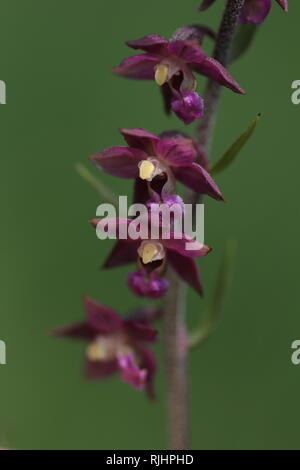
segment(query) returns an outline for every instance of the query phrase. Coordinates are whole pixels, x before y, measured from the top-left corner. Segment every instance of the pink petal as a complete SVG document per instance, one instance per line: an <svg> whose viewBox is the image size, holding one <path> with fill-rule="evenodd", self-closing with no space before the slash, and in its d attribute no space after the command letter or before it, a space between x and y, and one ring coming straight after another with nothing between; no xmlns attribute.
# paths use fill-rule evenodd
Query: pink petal
<svg viewBox="0 0 300 470"><path fill-rule="evenodd" d="M123 356L119 357L118 362L120 370L121 378L126 382L133 386L135 389L143 390L145 385L147 373L146 369L139 368L135 363L131 355Z"/></svg>
<svg viewBox="0 0 300 470"><path fill-rule="evenodd" d="M178 117L180 119L187 125L198 119L202 118L204 114L204 100L195 92L181 92L176 96L174 95L171 103L171 107Z"/></svg>
<svg viewBox="0 0 300 470"><path fill-rule="evenodd" d="M158 141L156 145L156 154L160 156L164 160L168 163L168 165L179 167L194 162L197 156L195 148L193 143L191 139L172 137L168 138L163 138Z"/></svg>
<svg viewBox="0 0 300 470"><path fill-rule="evenodd" d="M140 355L141 359L140 367L146 370L147 372L145 387L146 392L149 398L153 400L155 398L154 383L154 379L156 372L156 360L155 356L153 352L143 347L139 347L137 351Z"/></svg>
<svg viewBox="0 0 300 470"><path fill-rule="evenodd" d="M114 146L106 149L101 152L95 154L90 156L90 160L101 170L111 175L123 178L134 178L138 177L139 171L138 167L138 163L142 160L147 158L147 156L143 151L134 148L130 148L123 146Z"/></svg>
<svg viewBox="0 0 300 470"><path fill-rule="evenodd" d="M157 334L157 330L155 329L147 323L139 320L132 319L128 319L124 321L124 326L126 330L133 339L135 341L154 342L156 339Z"/></svg>
<svg viewBox="0 0 300 470"><path fill-rule="evenodd" d="M162 37L158 35L154 34L150 34L139 39L131 41L127 41L126 44L130 47L134 49L140 49L150 53L159 54L166 52L167 52L167 47L169 43L169 41Z"/></svg>
<svg viewBox="0 0 300 470"><path fill-rule="evenodd" d="M85 377L89 379L97 379L106 378L112 375L117 372L118 368L118 364L117 360L107 361L92 361L87 359L85 363Z"/></svg>
<svg viewBox="0 0 300 470"><path fill-rule="evenodd" d="M243 8L240 15L239 22L241 24L248 23L259 24L263 22L269 13L271 8L272 0L246 0Z"/></svg>
<svg viewBox="0 0 300 470"><path fill-rule="evenodd" d="M288 12L288 0L276 0L277 2L285 12Z"/></svg>
<svg viewBox="0 0 300 470"><path fill-rule="evenodd" d="M139 54L124 59L118 66L113 68L112 71L115 74L127 78L134 79L149 80L153 80L155 75L154 67L159 63L160 59L155 56L151 56L150 54Z"/></svg>
<svg viewBox="0 0 300 470"><path fill-rule="evenodd" d="M170 239L165 239L161 240L166 248L170 251L174 251L179 254L183 256L192 258L205 257L212 249L209 247L187 236L188 235L181 234L181 238L177 237L175 239L175 233L170 233ZM189 245L193 242L193 246Z"/></svg>
<svg viewBox="0 0 300 470"><path fill-rule="evenodd" d="M68 337L76 339L88 340L92 339L95 335L95 330L89 324L85 322L81 322L81 323L74 324L69 326L56 328L50 332L55 336L59 336Z"/></svg>
<svg viewBox="0 0 300 470"><path fill-rule="evenodd" d="M192 62L201 63L205 59L206 55L199 46L188 41L178 40L180 41L171 41L169 45L169 54L177 57L187 63L194 63Z"/></svg>
<svg viewBox="0 0 300 470"><path fill-rule="evenodd" d="M117 332L121 330L123 326L122 320L117 313L113 310L97 302L87 296L84 298L84 302L86 313L87 323L100 333L105 334L109 334Z"/></svg>
<svg viewBox="0 0 300 470"><path fill-rule="evenodd" d="M149 155L153 156L156 142L160 139L155 135L141 128L127 129L122 128L120 131L128 145L137 149L139 149L145 152Z"/></svg>
<svg viewBox="0 0 300 470"><path fill-rule="evenodd" d="M223 86L229 88L233 91L237 93L244 94L245 92L233 78L227 70L216 60L207 56L200 64L195 62L190 65L198 73L214 80Z"/></svg>
<svg viewBox="0 0 300 470"><path fill-rule="evenodd" d="M193 163L188 166L177 168L173 167L173 171L177 180L192 189L199 194L204 194L212 197L217 200L224 201L220 191L218 187L212 178L206 170L196 163Z"/></svg>

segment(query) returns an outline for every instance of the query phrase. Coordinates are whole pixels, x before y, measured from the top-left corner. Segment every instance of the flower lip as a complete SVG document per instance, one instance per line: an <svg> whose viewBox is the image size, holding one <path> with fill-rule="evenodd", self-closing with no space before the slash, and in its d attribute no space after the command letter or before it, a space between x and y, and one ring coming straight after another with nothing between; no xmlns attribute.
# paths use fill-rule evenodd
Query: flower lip
<svg viewBox="0 0 300 470"><path fill-rule="evenodd" d="M144 389L150 398L154 398L153 382L156 369L156 362L154 354L143 344L155 341L157 331L150 325L149 316L144 316L143 308L135 317L131 316L123 319L115 311L96 302L89 297L85 297L84 302L86 310L86 317L85 321L60 328L56 328L53 332L56 336L67 337L87 341L88 345L86 352L85 375L88 379L96 379L105 378L119 372L123 380L138 389ZM127 361L122 360L129 357Z"/></svg>
<svg viewBox="0 0 300 470"><path fill-rule="evenodd" d="M120 370L121 377L124 381L128 383L138 390L142 390L145 388L146 380L148 373L147 369L139 368L135 360L135 358L130 354L125 355L118 355L118 362Z"/></svg>
<svg viewBox="0 0 300 470"><path fill-rule="evenodd" d="M129 287L134 295L141 297L147 297L153 299L157 299L163 297L167 291L169 287L169 282L164 278L157 275L155 271L149 274L143 268L139 271L129 273L127 282Z"/></svg>

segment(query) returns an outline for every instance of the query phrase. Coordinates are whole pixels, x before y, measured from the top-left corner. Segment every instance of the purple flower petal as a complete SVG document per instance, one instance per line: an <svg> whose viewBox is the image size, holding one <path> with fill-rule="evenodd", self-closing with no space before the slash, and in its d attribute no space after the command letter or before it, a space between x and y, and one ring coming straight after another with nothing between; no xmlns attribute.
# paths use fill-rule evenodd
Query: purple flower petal
<svg viewBox="0 0 300 470"><path fill-rule="evenodd" d="M124 59L118 66L113 68L112 71L115 74L127 78L133 79L150 80L154 79L155 74L154 67L159 63L161 59L159 57L148 54L139 54Z"/></svg>
<svg viewBox="0 0 300 470"><path fill-rule="evenodd" d="M206 56L200 47L192 42L180 40L181 41L170 41L168 49L169 55L178 57L183 61L187 63L191 63L195 62L200 63L204 60Z"/></svg>
<svg viewBox="0 0 300 470"><path fill-rule="evenodd" d="M132 129L119 129L124 138L127 144L131 147L142 150L148 154L146 157L146 159L148 155L154 155L155 144L159 141L159 138L155 135L143 129L139 128Z"/></svg>
<svg viewBox="0 0 300 470"><path fill-rule="evenodd" d="M145 386L147 371L146 369L140 369L135 363L131 355L121 356L118 360L120 371L121 378L126 382L133 386L135 389L143 390Z"/></svg>
<svg viewBox="0 0 300 470"><path fill-rule="evenodd" d="M123 328L123 324L121 319L117 313L113 310L97 302L86 296L84 300L87 322L97 332L104 334L108 334L115 333L119 331Z"/></svg>
<svg viewBox="0 0 300 470"><path fill-rule="evenodd" d="M118 240L115 244L111 252L107 258L103 266L105 268L112 268L117 267L136 262L137 258L137 250L140 243L139 240L137 243L131 242L126 241L128 240Z"/></svg>
<svg viewBox="0 0 300 470"><path fill-rule="evenodd" d="M219 84L228 88L237 93L244 94L245 92L233 78L227 70L216 60L207 56L201 63L195 63L190 64L193 69L200 74L212 79L219 83Z"/></svg>
<svg viewBox="0 0 300 470"><path fill-rule="evenodd" d="M130 47L134 49L140 49L145 51L148 52L156 54L160 54L167 51L167 47L169 43L169 41L162 37L158 35L154 34L150 34L139 39L131 41L127 41L126 44Z"/></svg>
<svg viewBox="0 0 300 470"><path fill-rule="evenodd" d="M212 178L206 170L196 163L193 163L188 166L177 168L173 167L173 171L177 180L192 189L199 194L203 194L208 195L217 200L224 201L220 191L218 187Z"/></svg>
<svg viewBox="0 0 300 470"><path fill-rule="evenodd" d="M216 0L203 0L202 3L199 8L199 11L203 11L210 7L215 1Z"/></svg>
<svg viewBox="0 0 300 470"><path fill-rule="evenodd" d="M174 252L168 251L168 258L169 262L173 268L182 279L190 285L201 295L203 295L203 290L200 275L197 264L194 259L186 257Z"/></svg>
<svg viewBox="0 0 300 470"><path fill-rule="evenodd" d="M239 23L243 24L248 23L259 24L263 22L269 13L271 6L271 0L246 0L239 19Z"/></svg>
<svg viewBox="0 0 300 470"><path fill-rule="evenodd" d="M288 0L276 0L277 2L285 12L288 12Z"/></svg>
<svg viewBox="0 0 300 470"><path fill-rule="evenodd" d="M171 105L172 109L176 114L186 125L189 124L195 120L203 117L204 111L204 102L202 98L195 92L190 92L186 93L182 93L178 94L174 100L173 98Z"/></svg>
<svg viewBox="0 0 300 470"><path fill-rule="evenodd" d="M195 148L192 140L187 138L181 138L172 137L168 138L163 138L158 141L156 145L156 154L166 161L168 165L174 166L178 167L184 165L194 162L197 156Z"/></svg>
<svg viewBox="0 0 300 470"><path fill-rule="evenodd" d="M156 372L156 359L152 351L149 350L143 347L139 347L138 352L141 358L140 367L146 370L147 372L145 388L148 396L151 399L155 399L154 383L154 379Z"/></svg>
<svg viewBox="0 0 300 470"><path fill-rule="evenodd" d="M128 286L134 294L140 297L147 297L152 299L156 299L161 298L165 295L169 287L169 282L165 279L158 276L155 272L151 273L149 278L141 271L129 273L128 278Z"/></svg>
<svg viewBox="0 0 300 470"><path fill-rule="evenodd" d="M111 175L123 178L134 178L138 177L139 171L138 167L138 163L142 160L147 158L147 156L143 151L134 148L130 148L123 146L114 146L106 149L101 152L95 154L90 156L90 160L101 170Z"/></svg>
<svg viewBox="0 0 300 470"><path fill-rule="evenodd" d="M128 319L124 321L124 326L127 332L135 341L140 342L138 341L147 342L155 342L157 334L157 330L155 329L146 322L141 321L136 319Z"/></svg>
<svg viewBox="0 0 300 470"><path fill-rule="evenodd" d="M69 326L56 328L50 332L55 336L60 336L74 338L72 339L90 340L94 338L96 333L95 334L95 329L85 322L80 322L82 323L74 324Z"/></svg>
<svg viewBox="0 0 300 470"><path fill-rule="evenodd" d="M186 235L182 234L180 238L175 237L175 234L170 233L170 239L166 239L160 240L168 250L168 254L170 251L174 251L182 256L194 258L200 257L204 257L213 249L191 238ZM193 249L188 246L193 242Z"/></svg>
<svg viewBox="0 0 300 470"><path fill-rule="evenodd" d="M89 379L99 379L108 377L112 375L118 371L118 364L117 360L107 361L92 361L88 359L86 359L85 364L85 377Z"/></svg>

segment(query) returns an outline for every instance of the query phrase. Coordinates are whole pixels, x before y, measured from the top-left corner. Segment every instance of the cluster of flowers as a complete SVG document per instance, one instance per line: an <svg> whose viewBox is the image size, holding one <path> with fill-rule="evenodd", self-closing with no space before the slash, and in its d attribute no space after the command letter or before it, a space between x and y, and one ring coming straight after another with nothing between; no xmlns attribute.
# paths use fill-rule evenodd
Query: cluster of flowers
<svg viewBox="0 0 300 470"><path fill-rule="evenodd" d="M205 154L197 142L183 133L175 131L166 132L158 136L140 128L132 129L120 129L127 146L113 146L91 156L91 160L100 170L116 177L134 179L134 202L144 203L151 213L153 204L162 203L169 205L177 204L184 211L183 201L176 193L176 180L200 195L207 195L218 201L223 201L221 192L209 173L209 165ZM197 83L193 72L209 78L237 93L245 93L219 61L205 55L201 47L204 35L212 35L208 28L189 26L177 30L169 41L157 35L149 35L134 41L126 42L130 48L143 50L143 53L126 58L113 72L126 78L154 80L161 88L167 113L172 111L187 125L204 114L203 100L196 92ZM144 344L155 341L156 331L151 324L162 312L158 309L142 309L123 320L115 311L86 297L84 301L86 316L85 322L54 330L56 335L88 341L86 353L86 376L90 378L106 377L118 371L122 379L138 389L145 389L149 396L153 396L153 379L156 367L155 356ZM129 274L128 285L134 295L156 299L166 295L169 285L165 275L168 266L174 269L179 276L201 294L202 286L195 258L205 257L211 249L202 244L192 250L186 250L186 236L178 238L170 226L170 237L144 240L118 239L104 266L110 268L134 262L138 268ZM247 0L240 21L261 21L270 8L271 0ZM128 224L131 220L115 218L115 225ZM204 0L200 9L208 8L215 0ZM287 9L287 2L277 0L283 9ZM91 224L96 227L100 219L92 219Z"/></svg>

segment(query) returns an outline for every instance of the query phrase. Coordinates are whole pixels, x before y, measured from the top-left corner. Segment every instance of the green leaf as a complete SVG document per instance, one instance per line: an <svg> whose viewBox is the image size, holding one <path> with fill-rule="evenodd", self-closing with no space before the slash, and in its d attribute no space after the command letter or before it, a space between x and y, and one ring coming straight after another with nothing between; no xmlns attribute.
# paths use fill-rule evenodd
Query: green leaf
<svg viewBox="0 0 300 470"><path fill-rule="evenodd" d="M204 314L200 328L191 335L189 339L189 346L194 347L202 344L212 333L216 328L219 323L224 303L225 297L229 289L232 282L236 249L236 244L234 240L229 240L226 246L213 293L210 304Z"/></svg>
<svg viewBox="0 0 300 470"><path fill-rule="evenodd" d="M240 151L244 146L253 133L256 127L257 123L261 116L261 114L258 114L255 119L250 125L244 133L240 135L240 136L232 145L226 152L216 163L211 169L210 172L212 175L220 172L227 168L234 160Z"/></svg>
<svg viewBox="0 0 300 470"><path fill-rule="evenodd" d="M85 166L78 162L75 166L77 172L82 178L84 180L93 188L94 188L103 199L103 200L112 204L116 207L118 206L118 199L117 195L112 192L100 179L95 177Z"/></svg>
<svg viewBox="0 0 300 470"><path fill-rule="evenodd" d="M238 59L247 51L250 46L258 29L257 25L249 23L250 24L246 24L240 25L237 28L230 52L229 63L231 63Z"/></svg>

